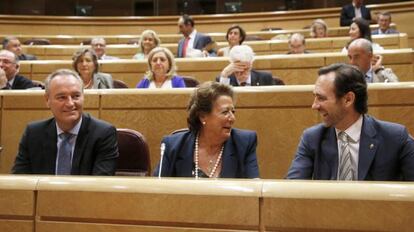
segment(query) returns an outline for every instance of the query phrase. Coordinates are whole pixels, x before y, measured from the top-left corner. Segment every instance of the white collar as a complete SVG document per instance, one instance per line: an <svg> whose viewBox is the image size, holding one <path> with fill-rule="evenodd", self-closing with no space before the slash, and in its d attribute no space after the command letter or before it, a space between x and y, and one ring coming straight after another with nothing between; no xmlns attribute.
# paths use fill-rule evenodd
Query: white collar
<svg viewBox="0 0 414 232"><path fill-rule="evenodd" d="M79 121L69 132L69 133L74 135L78 135L81 125L82 121L82 114L81 117ZM58 136L63 133L64 133L64 132L59 126L56 121L57 134Z"/></svg>
<svg viewBox="0 0 414 232"><path fill-rule="evenodd" d="M195 39L195 37L197 33L196 29L193 29L192 34L191 32L189 36L190 38L191 39Z"/></svg>
<svg viewBox="0 0 414 232"><path fill-rule="evenodd" d="M355 122L349 127L344 131L352 140L354 143L358 143L359 142L362 128L363 121L363 117L362 113L356 122ZM341 131L336 128L335 129L337 137L338 139L338 135Z"/></svg>

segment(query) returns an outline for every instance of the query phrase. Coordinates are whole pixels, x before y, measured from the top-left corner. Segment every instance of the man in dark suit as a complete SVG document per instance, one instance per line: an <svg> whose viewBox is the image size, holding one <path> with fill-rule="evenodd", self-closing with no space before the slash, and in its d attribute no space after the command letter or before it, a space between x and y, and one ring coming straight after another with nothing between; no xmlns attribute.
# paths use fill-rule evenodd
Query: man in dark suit
<svg viewBox="0 0 414 232"><path fill-rule="evenodd" d="M116 130L112 125L94 118L87 114L83 114L83 103L84 99L83 90L83 83L79 76L74 72L70 70L62 69L50 74L46 81L45 97L47 105L51 110L54 116L53 118L29 124L26 129L20 142L19 149L12 172L16 174L45 174L68 175L114 175L118 156L117 137Z"/></svg>
<svg viewBox="0 0 414 232"><path fill-rule="evenodd" d="M198 32L194 27L194 20L188 15L184 15L180 17L178 22L179 30L185 36L179 41L178 46L177 57L181 58L184 57L188 57L211 56L215 56L214 43L211 37Z"/></svg>
<svg viewBox="0 0 414 232"><path fill-rule="evenodd" d="M254 58L254 53L252 49L247 45L237 45L231 49L229 54L230 64L223 69L219 77L216 78L216 81L234 86L256 86L273 85L275 84L271 74L270 73L257 71L252 69Z"/></svg>
<svg viewBox="0 0 414 232"><path fill-rule="evenodd" d="M391 14L388 12L382 12L378 14L377 22L379 26L379 28L375 30L372 31L372 35L385 34L397 34L399 33L397 30L390 28L391 20Z"/></svg>
<svg viewBox="0 0 414 232"><path fill-rule="evenodd" d="M298 33L295 33L291 35L288 40L288 44L289 50L287 54L307 54L310 52L306 50L306 42L305 38L302 34Z"/></svg>
<svg viewBox="0 0 414 232"><path fill-rule="evenodd" d="M2 44L4 49L8 50L12 52L18 56L19 60L37 60L36 56L28 54L24 54L22 51L21 43L17 37L13 37L12 36L8 37L5 37Z"/></svg>
<svg viewBox="0 0 414 232"><path fill-rule="evenodd" d="M26 89L34 87L34 85L32 81L20 75L18 75L19 67L19 61L16 55L13 53L7 50L1 50L0 53L0 68L3 69L6 75L7 81L5 89Z"/></svg>
<svg viewBox="0 0 414 232"><path fill-rule="evenodd" d="M371 21L371 13L369 9L364 5L363 4L363 0L353 0L351 4L346 5L342 7L340 18L340 26L350 26L352 23L354 18L363 18L368 21Z"/></svg>
<svg viewBox="0 0 414 232"><path fill-rule="evenodd" d="M387 181L414 180L414 141L403 125L378 120L365 114L368 110L367 103L367 86L363 74L357 67L346 64L334 64L319 70L319 77L316 82L314 92L315 99L311 108L318 111L324 123L310 128L304 131L294 159L287 175L287 179L345 180L364 180Z"/></svg>

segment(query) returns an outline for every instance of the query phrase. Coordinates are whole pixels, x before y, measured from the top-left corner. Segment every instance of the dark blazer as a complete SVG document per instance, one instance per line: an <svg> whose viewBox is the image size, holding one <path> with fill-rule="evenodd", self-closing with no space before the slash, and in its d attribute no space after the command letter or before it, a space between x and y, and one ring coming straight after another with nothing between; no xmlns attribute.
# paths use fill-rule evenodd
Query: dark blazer
<svg viewBox="0 0 414 232"><path fill-rule="evenodd" d="M397 30L390 28L386 31L385 35L386 34L398 34L399 32ZM378 35L379 33L379 29L380 31L379 27L378 29L373 30L371 34L374 35Z"/></svg>
<svg viewBox="0 0 414 232"><path fill-rule="evenodd" d="M363 119L359 149L358 174L358 180L392 181L405 180L414 180L414 140L408 133L405 127L401 125L393 123L381 121L365 115ZM304 131L294 159L287 175L287 179L302 179L333 180L337 180L338 160L338 150L336 134L334 127L325 127L322 123Z"/></svg>
<svg viewBox="0 0 414 232"><path fill-rule="evenodd" d="M275 85L275 83L271 74L267 72L257 71L253 69L251 71L251 86L262 86ZM239 86L237 79L234 74L233 74L228 77L229 79L230 77L230 85L235 86ZM220 80L220 76L215 78L218 83Z"/></svg>
<svg viewBox="0 0 414 232"><path fill-rule="evenodd" d="M355 17L355 13L353 4L349 4L342 7L340 18L340 26L350 26L352 23L353 18ZM365 19L366 20L371 21L371 13L369 9L364 5L362 5L361 8L361 17Z"/></svg>
<svg viewBox="0 0 414 232"><path fill-rule="evenodd" d="M213 42L212 38L210 36L202 34L197 32L195 37L194 42L193 48L195 49L202 50L209 44ZM183 49L185 38L183 38L179 41L178 45L177 56L178 58L182 58L183 56ZM209 53L213 55L215 54L215 52L214 50L210 50Z"/></svg>
<svg viewBox="0 0 414 232"><path fill-rule="evenodd" d="M246 130L232 129L230 138L225 142L222 160L222 169L219 177L226 178L259 178L259 170L257 162L256 153L257 137L255 132ZM162 143L166 143L162 167L162 176L167 177L192 177L192 171L194 167L193 157L195 144L196 135L189 131L181 132L163 138ZM154 176L158 176L159 170L159 163L154 172Z"/></svg>
<svg viewBox="0 0 414 232"><path fill-rule="evenodd" d="M30 80L22 76L18 75L16 75L14 79L13 84L11 88L12 89L26 89L34 87L33 82Z"/></svg>
<svg viewBox="0 0 414 232"><path fill-rule="evenodd" d="M117 138L116 129L111 125L103 121L94 118L87 114L83 114L82 119L82 123L76 141L73 157L71 175L114 175L118 156ZM57 150L57 137L56 122L54 118L46 120L32 123L28 125L24 133L20 142L19 149L12 172L16 174L55 174L55 169Z"/></svg>
<svg viewBox="0 0 414 232"><path fill-rule="evenodd" d="M33 55L27 54L22 54L18 56L19 60L37 60L37 57Z"/></svg>

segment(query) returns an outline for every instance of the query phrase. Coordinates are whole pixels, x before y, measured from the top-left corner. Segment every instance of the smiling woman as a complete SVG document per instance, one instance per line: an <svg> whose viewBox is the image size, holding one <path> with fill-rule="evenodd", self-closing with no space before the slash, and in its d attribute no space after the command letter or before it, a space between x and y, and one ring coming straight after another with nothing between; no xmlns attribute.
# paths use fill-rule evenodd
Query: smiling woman
<svg viewBox="0 0 414 232"><path fill-rule="evenodd" d="M193 177L197 178L201 177L218 178L259 178L259 169L257 163L256 153L257 137L255 132L246 130L234 129L232 127L236 119L233 98L233 91L231 86L215 82L206 82L194 91L187 107L188 115L187 119L189 130L173 134L164 138L162 142L165 148L162 160L156 169L154 175L166 176L173 177Z"/></svg>
<svg viewBox="0 0 414 232"><path fill-rule="evenodd" d="M98 58L94 50L88 48L84 48L76 52L73 56L73 61L72 65L76 72L79 74L83 81L85 89L102 89L113 88L113 82L111 74L103 73L99 72Z"/></svg>

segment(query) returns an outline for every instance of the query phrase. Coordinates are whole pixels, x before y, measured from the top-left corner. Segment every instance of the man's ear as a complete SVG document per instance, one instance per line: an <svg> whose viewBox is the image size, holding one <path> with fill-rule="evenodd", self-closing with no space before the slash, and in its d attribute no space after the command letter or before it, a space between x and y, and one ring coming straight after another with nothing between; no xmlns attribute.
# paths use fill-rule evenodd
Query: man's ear
<svg viewBox="0 0 414 232"><path fill-rule="evenodd" d="M50 103L49 94L45 92L44 96L46 104L47 107L50 108Z"/></svg>
<svg viewBox="0 0 414 232"><path fill-rule="evenodd" d="M349 92L348 93L344 95L344 102L346 106L350 106L354 105L355 101L355 93L351 91Z"/></svg>

